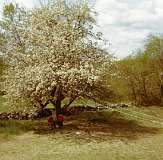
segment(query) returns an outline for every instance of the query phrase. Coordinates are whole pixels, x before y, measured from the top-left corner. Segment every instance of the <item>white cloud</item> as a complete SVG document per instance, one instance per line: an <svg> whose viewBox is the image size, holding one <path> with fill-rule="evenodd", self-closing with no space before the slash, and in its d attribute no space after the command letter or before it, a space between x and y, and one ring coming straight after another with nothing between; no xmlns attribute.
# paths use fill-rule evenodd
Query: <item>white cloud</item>
<svg viewBox="0 0 163 160"><path fill-rule="evenodd" d="M104 37L112 44L111 49L116 52L116 55L121 58L131 53L136 49L140 48L146 38L149 34L162 33L163 35L163 0L140 0L142 1L134 0L89 0L89 2L95 3L94 7L98 14L97 21L100 27L99 29L104 33ZM39 0L0 0L0 11L4 2L17 2L26 7L31 8L37 6ZM49 0L41 0L46 2Z"/></svg>
<svg viewBox="0 0 163 160"><path fill-rule="evenodd" d="M28 8L30 8L34 7L35 3L36 3L35 0L14 0L21 5L23 5Z"/></svg>
<svg viewBox="0 0 163 160"><path fill-rule="evenodd" d="M98 13L97 21L101 28L104 34L104 37L110 41L112 45L112 47L117 53L116 55L119 57L124 57L129 54L134 50L141 47L143 42L148 35L154 33L152 34L161 33L163 34L163 2L162 0L143 0L139 1L135 0L96 0L95 7L95 9Z"/></svg>

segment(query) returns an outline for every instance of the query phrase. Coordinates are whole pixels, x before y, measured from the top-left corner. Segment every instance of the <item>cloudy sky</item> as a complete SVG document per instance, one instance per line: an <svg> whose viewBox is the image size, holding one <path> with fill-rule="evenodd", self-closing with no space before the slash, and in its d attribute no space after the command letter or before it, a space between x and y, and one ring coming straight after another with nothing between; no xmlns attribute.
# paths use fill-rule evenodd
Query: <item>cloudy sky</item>
<svg viewBox="0 0 163 160"><path fill-rule="evenodd" d="M163 0L140 0L142 1L134 0L90 0L94 5L94 10L98 13L97 20L99 28L103 33L106 40L108 40L111 44L110 49L115 52L117 57L121 58L126 56L134 51L139 48L141 48L146 39L149 34L163 34ZM24 5L29 8L37 5L37 0L14 0ZM0 0L0 7L6 2L10 2L13 0Z"/></svg>

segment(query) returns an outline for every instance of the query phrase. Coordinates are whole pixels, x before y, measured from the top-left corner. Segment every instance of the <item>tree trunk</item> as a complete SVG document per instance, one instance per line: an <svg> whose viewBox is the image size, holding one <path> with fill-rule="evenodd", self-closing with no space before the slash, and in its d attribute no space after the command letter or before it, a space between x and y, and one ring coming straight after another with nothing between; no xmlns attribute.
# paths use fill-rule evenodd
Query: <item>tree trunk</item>
<svg viewBox="0 0 163 160"><path fill-rule="evenodd" d="M58 115L61 114L61 101L65 98L62 94L61 90L62 90L61 86L57 86L55 89L55 93L54 91L51 96L53 96L57 99L53 100L55 101L51 100L51 101L55 107L56 111L56 120L58 120Z"/></svg>
<svg viewBox="0 0 163 160"><path fill-rule="evenodd" d="M59 99L57 99L55 103L56 113L56 117L58 121L58 116L61 112L61 100Z"/></svg>

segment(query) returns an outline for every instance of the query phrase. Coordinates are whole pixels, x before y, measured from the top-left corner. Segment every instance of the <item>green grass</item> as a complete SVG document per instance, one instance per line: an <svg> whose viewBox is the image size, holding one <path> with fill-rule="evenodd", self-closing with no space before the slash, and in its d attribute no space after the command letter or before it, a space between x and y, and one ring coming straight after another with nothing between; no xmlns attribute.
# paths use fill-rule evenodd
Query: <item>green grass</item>
<svg viewBox="0 0 163 160"><path fill-rule="evenodd" d="M76 116L66 117L65 123L63 129L57 129L54 131L49 130L45 119L40 121L0 121L0 160L23 160L61 160L63 159L68 160L154 160L163 160L163 154L162 150L163 146L163 127L161 123L159 124L148 122L147 115L161 117L163 113L163 108L147 108L149 109L132 107L128 109L121 109L113 111L108 110L99 112L87 112ZM138 115L138 111L144 115ZM142 119L137 118L137 116L141 116ZM128 116L128 114L132 114L132 116Z"/></svg>
<svg viewBox="0 0 163 160"><path fill-rule="evenodd" d="M34 125L32 121L28 121L22 120L23 121L15 120L0 120L0 142L2 141L9 140L13 138L13 136L21 135L22 134L30 131L34 129Z"/></svg>
<svg viewBox="0 0 163 160"><path fill-rule="evenodd" d="M78 106L82 105L80 106L86 105L90 106L94 106L97 104L92 100L87 99L83 98L79 98L81 99L77 99L70 105L73 106L77 106L80 105Z"/></svg>
<svg viewBox="0 0 163 160"><path fill-rule="evenodd" d="M80 97L78 98L72 102L70 106L68 107L75 106L82 106L85 105L94 106L97 104L92 100ZM69 98L68 100L67 98L62 101L62 106L64 106L64 105L69 103Z"/></svg>
<svg viewBox="0 0 163 160"><path fill-rule="evenodd" d="M163 108L161 107L154 106L152 107L136 107L122 108L118 110L119 112L119 113L123 114L125 118L134 119L138 122L144 125L156 126L158 127L163 126Z"/></svg>
<svg viewBox="0 0 163 160"><path fill-rule="evenodd" d="M4 99L1 95L0 98L0 113L3 112L9 112L10 110L10 108L6 103L5 97Z"/></svg>

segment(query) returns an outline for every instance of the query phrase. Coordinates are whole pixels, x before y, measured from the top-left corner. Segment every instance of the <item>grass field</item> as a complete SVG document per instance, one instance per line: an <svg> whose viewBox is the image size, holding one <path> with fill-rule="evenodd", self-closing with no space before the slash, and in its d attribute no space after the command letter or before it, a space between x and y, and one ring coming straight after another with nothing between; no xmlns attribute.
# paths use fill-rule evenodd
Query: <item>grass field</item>
<svg viewBox="0 0 163 160"><path fill-rule="evenodd" d="M3 112L7 112L11 109L9 107L6 103L5 98L4 99L1 95L0 97L0 113Z"/></svg>
<svg viewBox="0 0 163 160"><path fill-rule="evenodd" d="M70 160L162 160L163 158L163 108L155 108L151 107L147 109L145 108L139 108L133 107L131 108L121 109L109 111L111 110L100 112L89 112L83 113L77 116L66 117L65 123L63 128L52 131L49 130L45 119L38 121L0 121L0 160L63 160L61 159Z"/></svg>

